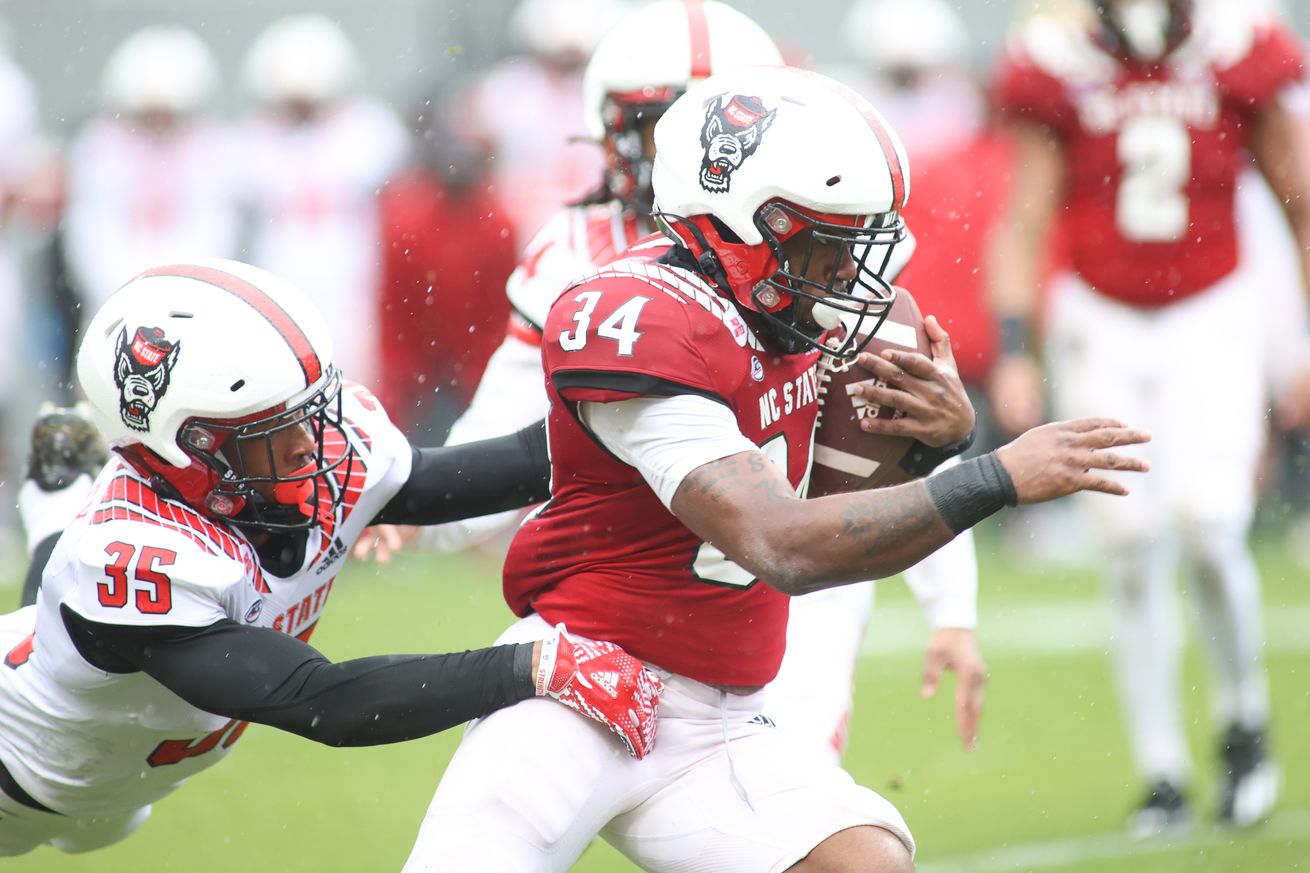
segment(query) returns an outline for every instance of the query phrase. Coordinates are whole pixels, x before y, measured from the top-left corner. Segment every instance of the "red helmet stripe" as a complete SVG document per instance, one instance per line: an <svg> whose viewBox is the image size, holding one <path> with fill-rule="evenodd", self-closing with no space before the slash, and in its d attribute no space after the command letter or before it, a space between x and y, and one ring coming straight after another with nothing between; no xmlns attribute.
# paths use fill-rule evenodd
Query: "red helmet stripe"
<svg viewBox="0 0 1310 873"><path fill-rule="evenodd" d="M308 338L288 313L274 300L251 283L231 273L202 265L179 264L156 267L142 273L135 278L162 277L186 278L204 282L231 294L255 309L284 339L297 359L306 378L306 388L321 379L322 365Z"/></svg>
<svg viewBox="0 0 1310 873"><path fill-rule="evenodd" d="M684 0L688 19L691 66L690 75L691 79L702 79L710 76L713 70L709 29L705 10L700 0Z"/></svg>
<svg viewBox="0 0 1310 873"><path fill-rule="evenodd" d="M802 71L819 81L823 82L849 101L869 125L880 145L889 170L893 196L893 208L899 210L905 206L908 193L902 164L887 126L873 109L869 102L844 84L808 71Z"/></svg>

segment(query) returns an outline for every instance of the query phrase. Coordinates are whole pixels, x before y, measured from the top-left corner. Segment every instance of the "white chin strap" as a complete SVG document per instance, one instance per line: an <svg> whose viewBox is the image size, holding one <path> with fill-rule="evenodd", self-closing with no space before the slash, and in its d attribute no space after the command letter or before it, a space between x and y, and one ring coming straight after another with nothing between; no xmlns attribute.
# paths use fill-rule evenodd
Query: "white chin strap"
<svg viewBox="0 0 1310 873"><path fill-rule="evenodd" d="M1135 58L1145 61L1159 60L1164 54L1166 46L1166 35L1169 24L1170 10L1165 0L1131 0L1118 6L1117 13L1129 51Z"/></svg>

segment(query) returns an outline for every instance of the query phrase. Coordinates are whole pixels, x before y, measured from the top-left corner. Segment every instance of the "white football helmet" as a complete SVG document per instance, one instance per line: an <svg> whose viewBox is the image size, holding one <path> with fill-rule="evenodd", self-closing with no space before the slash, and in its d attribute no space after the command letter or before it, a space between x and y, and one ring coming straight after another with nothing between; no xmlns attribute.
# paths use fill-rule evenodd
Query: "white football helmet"
<svg viewBox="0 0 1310 873"><path fill-rule="evenodd" d="M286 16L272 23L254 40L245 57L242 74L245 87L256 100L266 105L296 102L323 104L345 97L357 83L360 76L360 64L355 48L339 25L323 15L306 13Z"/></svg>
<svg viewBox="0 0 1310 873"><path fill-rule="evenodd" d="M177 26L149 26L131 35L111 53L101 76L101 95L106 108L121 113L136 114L154 111L182 115L200 110L214 95L218 81L218 67L207 45L192 31Z"/></svg>
<svg viewBox="0 0 1310 873"><path fill-rule="evenodd" d="M624 0L521 0L510 16L507 29L513 44L521 50L556 63L576 68L589 56L604 33L630 11L630 4Z"/></svg>
<svg viewBox="0 0 1310 873"><path fill-rule="evenodd" d="M755 22L733 8L714 0L658 0L635 11L603 36L584 71L583 94L588 134L612 146L605 182L605 194L648 213L651 203L651 160L643 151L640 121L657 119L694 81L741 66L782 64L782 56L773 41Z"/></svg>
<svg viewBox="0 0 1310 873"><path fill-rule="evenodd" d="M655 126L656 155L653 180L657 221L666 233L691 251L704 271L741 305L762 315L774 341L787 353L821 347L840 357L853 358L881 323L895 296L884 277L895 245L907 236L900 214L909 194L908 158L896 134L868 101L840 83L818 74L787 67L749 67L711 77L686 91ZM818 246L841 246L854 262L854 279L840 278L843 258L834 259L830 275L822 282L805 275ZM783 254L783 245L807 229L810 234L804 256L796 263ZM845 338L834 348L821 344L839 323L846 325ZM796 308L797 297L811 300L814 307Z"/></svg>
<svg viewBox="0 0 1310 873"><path fill-rule="evenodd" d="M943 0L861 0L852 6L847 16L844 31L850 48L868 68L882 75L898 70L930 70L947 66L967 67L970 54L969 35L958 11Z"/></svg>
<svg viewBox="0 0 1310 873"><path fill-rule="evenodd" d="M106 301L85 330L77 358L77 375L105 441L139 471L198 510L234 524L266 530L308 529L342 497L328 472L354 459L340 424L341 379L332 359L332 344L325 321L306 296L286 282L262 270L238 262L215 260L159 266L135 276ZM273 471L272 437L292 427L307 427L317 442L316 462L298 470L261 476L248 475L239 459L253 448L266 453ZM272 482L276 500L265 500L252 486Z"/></svg>

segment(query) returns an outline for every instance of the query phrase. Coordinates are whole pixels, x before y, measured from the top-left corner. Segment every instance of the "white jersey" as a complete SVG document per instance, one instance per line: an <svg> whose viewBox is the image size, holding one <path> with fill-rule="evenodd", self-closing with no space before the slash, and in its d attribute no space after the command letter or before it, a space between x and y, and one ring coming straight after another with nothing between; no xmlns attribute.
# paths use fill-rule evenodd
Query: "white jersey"
<svg viewBox="0 0 1310 873"><path fill-rule="evenodd" d="M599 205L566 207L555 214L532 240L505 287L515 313L506 339L490 359L470 406L453 426L446 444L455 445L503 435L545 418L549 408L540 357L541 331L551 304L578 277L594 271L649 232L632 211L624 211L616 201ZM425 546L444 550L465 548L515 530L524 512L515 510L428 528L423 535Z"/></svg>
<svg viewBox="0 0 1310 873"><path fill-rule="evenodd" d="M355 385L346 387L342 416L356 457L330 474L346 495L329 521L310 532L302 568L288 578L275 577L264 569L245 535L157 492L132 468L116 457L100 474L82 511L62 535L46 567L37 606L0 619L4 664L0 669L0 710L6 715L0 733L0 759L31 796L52 809L74 817L115 815L143 807L170 793L186 779L224 757L247 724L208 713L185 702L141 671L116 675L91 666L77 653L60 616L64 608L95 622L137 626L205 627L226 619L307 639L317 624L354 539L409 478L412 461L411 446L368 392ZM345 447L339 439L325 450L339 458Z"/></svg>
<svg viewBox="0 0 1310 873"><path fill-rule="evenodd" d="M94 313L116 289L143 270L160 263L200 258L232 258L237 252L240 224L229 132L219 124L203 118L182 122L170 134L151 137L124 120L104 116L90 122L75 139L68 157L68 196L64 226L64 252L85 313Z"/></svg>
<svg viewBox="0 0 1310 873"><path fill-rule="evenodd" d="M258 116L243 129L241 141L243 195L253 209L254 216L248 261L303 288L323 314L335 342L337 364L347 377L368 383L377 373L380 263L377 192L405 159L409 142L403 125L387 105L362 99L346 102L308 124L294 125L276 116Z"/></svg>

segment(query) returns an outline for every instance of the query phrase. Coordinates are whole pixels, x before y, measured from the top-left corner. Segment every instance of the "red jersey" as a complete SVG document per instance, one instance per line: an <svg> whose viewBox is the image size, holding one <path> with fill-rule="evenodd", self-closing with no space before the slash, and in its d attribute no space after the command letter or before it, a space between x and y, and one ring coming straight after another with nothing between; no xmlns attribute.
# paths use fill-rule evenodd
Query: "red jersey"
<svg viewBox="0 0 1310 873"><path fill-rule="evenodd" d="M552 404L548 425L553 470L552 499L516 535L506 561L504 587L507 602L518 616L535 611L550 623L565 622L572 632L617 643L638 658L708 684L758 687L775 678L784 650L789 598L726 559L720 551L700 540L668 511L637 470L619 461L592 438L577 418L579 401L607 402L645 396L701 395L731 408L742 433L783 469L792 485L801 489L809 468L817 404L816 353L782 355L766 349L735 306L694 272L626 255L566 291L549 311L543 337L543 363Z"/></svg>
<svg viewBox="0 0 1310 873"><path fill-rule="evenodd" d="M452 395L456 408L467 407L491 356L502 340L511 309L500 289L514 268L515 254L510 227L493 195L481 187L462 192L452 190L433 174L414 168L396 177L379 195L382 270L379 320L381 385L378 393L400 427L407 429L423 422L422 408Z"/></svg>
<svg viewBox="0 0 1310 873"><path fill-rule="evenodd" d="M1009 43L999 73L997 96L1003 110L1047 126L1064 148L1067 174L1066 213L1072 268L1100 293L1137 306L1160 306L1205 289L1229 274L1238 264L1238 245L1234 217L1234 188L1257 113L1303 74L1304 52L1295 35L1270 19L1214 12L1200 6L1190 38L1156 65L1126 62L1107 54L1088 30L1039 18L1028 24Z"/></svg>

